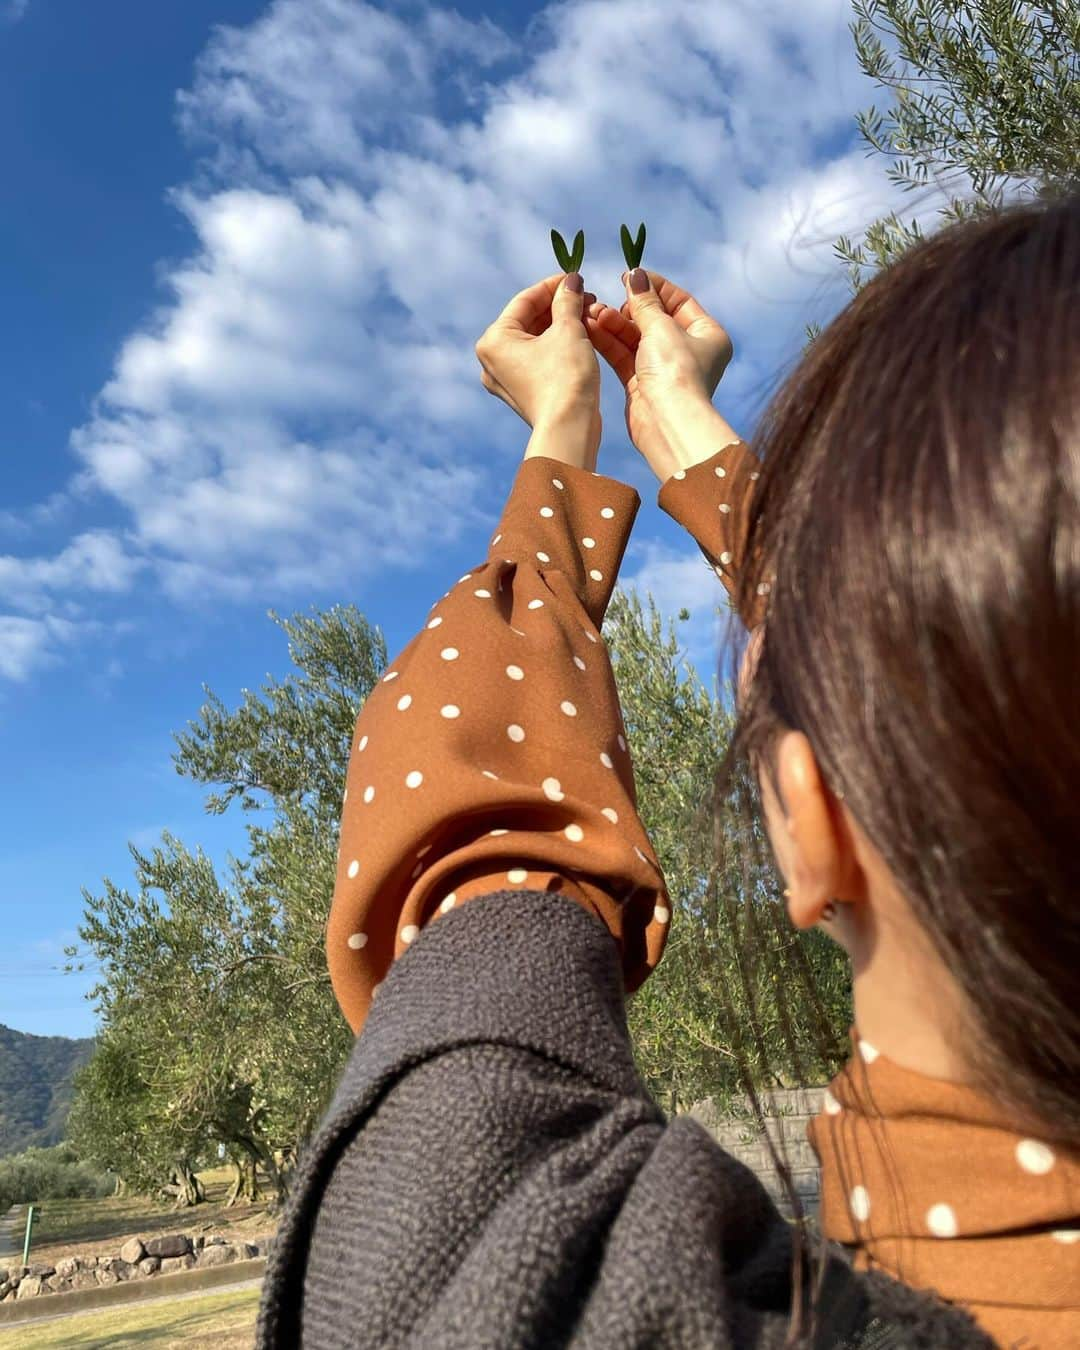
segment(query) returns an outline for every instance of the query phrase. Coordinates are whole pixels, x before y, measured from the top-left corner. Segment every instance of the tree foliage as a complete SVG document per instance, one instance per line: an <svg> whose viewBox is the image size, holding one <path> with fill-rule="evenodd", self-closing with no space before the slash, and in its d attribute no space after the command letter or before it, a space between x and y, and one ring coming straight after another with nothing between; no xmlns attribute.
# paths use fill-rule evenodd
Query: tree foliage
<svg viewBox="0 0 1080 1350"><path fill-rule="evenodd" d="M6 1213L12 1205L56 1199L103 1197L110 1194L114 1185L113 1178L87 1163L69 1143L47 1148L30 1148L0 1160L0 1214Z"/></svg>
<svg viewBox="0 0 1080 1350"><path fill-rule="evenodd" d="M220 880L210 860L169 835L147 855L132 847L138 891L134 896L107 881L100 897L84 892L86 911L79 938L101 965L101 980L92 992L104 1031L93 1063L81 1079L73 1128L85 1150L143 1190L171 1187L182 1202L197 1199L194 1163L223 1149L236 1168L235 1198L253 1198L262 1175L277 1202L285 1195L288 1167L324 1110L352 1041L334 1002L325 960L325 925L334 881L341 796L354 719L386 663L385 645L355 608L277 621L288 636L296 673L243 696L233 712L210 690L198 716L178 738L177 772L213 787L205 805L213 813L235 804L262 817L248 824L248 857L229 860L229 878Z"/></svg>
<svg viewBox="0 0 1080 1350"><path fill-rule="evenodd" d="M852 0L855 19L850 28L862 71L892 97L885 111L873 106L855 118L870 154L883 154L892 160L886 176L909 193L933 183L950 195L938 215L946 223L984 214L1015 198L1053 199L1080 188L1080 3L1076 0L1046 0L1038 4L1016 0ZM917 219L904 221L893 211L867 226L858 242L841 235L835 246L836 257L846 263L852 290L857 293L876 270L888 266L924 236ZM807 328L811 341L822 331L816 324Z"/></svg>
<svg viewBox="0 0 1080 1350"><path fill-rule="evenodd" d="M723 1100L741 1089L746 1074L757 1087L818 1080L837 1066L845 1052L844 1037L851 1020L850 981L845 953L819 932L799 933L789 925L757 811L757 795L746 775L736 785L741 798L713 811L713 784L734 726L729 700L715 699L681 658L672 626L666 635L651 595L645 609L636 594L615 590L604 625L635 768L639 811L662 867L674 909L668 946L657 970L630 1002L629 1017L639 1068L657 1099L672 1111L708 1096ZM755 850L741 836L747 817L757 834Z"/></svg>

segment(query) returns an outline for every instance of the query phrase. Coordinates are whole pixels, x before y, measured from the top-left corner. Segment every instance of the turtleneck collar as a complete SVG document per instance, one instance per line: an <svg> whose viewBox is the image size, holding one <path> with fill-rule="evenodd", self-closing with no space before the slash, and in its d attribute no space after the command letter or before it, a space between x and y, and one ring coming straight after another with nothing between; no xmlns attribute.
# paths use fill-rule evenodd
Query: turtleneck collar
<svg viewBox="0 0 1080 1350"><path fill-rule="evenodd" d="M1006 1108L976 1089L924 1076L894 1064L852 1030L853 1057L825 1091L825 1110L808 1125L808 1135L821 1163L821 1224L827 1237L853 1248L856 1269L880 1269L914 1288L928 1288L965 1308L1000 1345L1031 1350L1071 1350L1080 1345L1080 1155L1027 1134Z"/></svg>

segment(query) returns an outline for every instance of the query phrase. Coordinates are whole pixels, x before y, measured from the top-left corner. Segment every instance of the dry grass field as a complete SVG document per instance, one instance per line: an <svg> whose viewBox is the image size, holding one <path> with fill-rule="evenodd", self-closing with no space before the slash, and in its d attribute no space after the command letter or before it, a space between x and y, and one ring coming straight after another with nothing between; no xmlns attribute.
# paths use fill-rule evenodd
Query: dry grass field
<svg viewBox="0 0 1080 1350"><path fill-rule="evenodd" d="M0 1350L197 1350L252 1350L260 1287L244 1289L83 1313L37 1324L22 1324L0 1329Z"/></svg>

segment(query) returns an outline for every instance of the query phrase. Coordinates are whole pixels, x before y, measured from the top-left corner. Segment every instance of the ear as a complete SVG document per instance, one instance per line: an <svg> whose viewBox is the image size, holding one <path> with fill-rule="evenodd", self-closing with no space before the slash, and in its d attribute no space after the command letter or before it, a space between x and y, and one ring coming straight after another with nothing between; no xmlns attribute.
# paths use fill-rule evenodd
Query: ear
<svg viewBox="0 0 1080 1350"><path fill-rule="evenodd" d="M791 920L798 929L810 928L821 921L825 907L831 899L855 899L858 886L858 869L849 829L827 792L809 741L802 732L785 732L777 748L777 780L788 838L787 855L790 894L788 905Z"/></svg>

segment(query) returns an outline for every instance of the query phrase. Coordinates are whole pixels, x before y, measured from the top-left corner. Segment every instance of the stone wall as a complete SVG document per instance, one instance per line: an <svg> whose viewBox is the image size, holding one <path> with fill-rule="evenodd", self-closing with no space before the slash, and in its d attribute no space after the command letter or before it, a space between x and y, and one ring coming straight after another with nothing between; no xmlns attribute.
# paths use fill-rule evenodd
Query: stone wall
<svg viewBox="0 0 1080 1350"><path fill-rule="evenodd" d="M55 1263L34 1263L0 1268L0 1299L3 1303L46 1295L114 1285L124 1281L139 1280L189 1269L215 1267L267 1255L273 1243L272 1237L230 1242L221 1236L201 1234L193 1237L178 1233L141 1240L134 1237L126 1242L115 1257L65 1257Z"/></svg>
<svg viewBox="0 0 1080 1350"><path fill-rule="evenodd" d="M796 1191L809 1214L816 1215L820 1196L819 1170L816 1156L806 1137L806 1126L810 1119L823 1110L823 1087L775 1090L759 1095L770 1138L777 1143L782 1142ZM691 1107L688 1114L702 1124L725 1150L740 1160L757 1174L783 1213L790 1217L790 1210L769 1149L754 1117L748 1100L736 1102L734 1109L721 1114L710 1098Z"/></svg>

